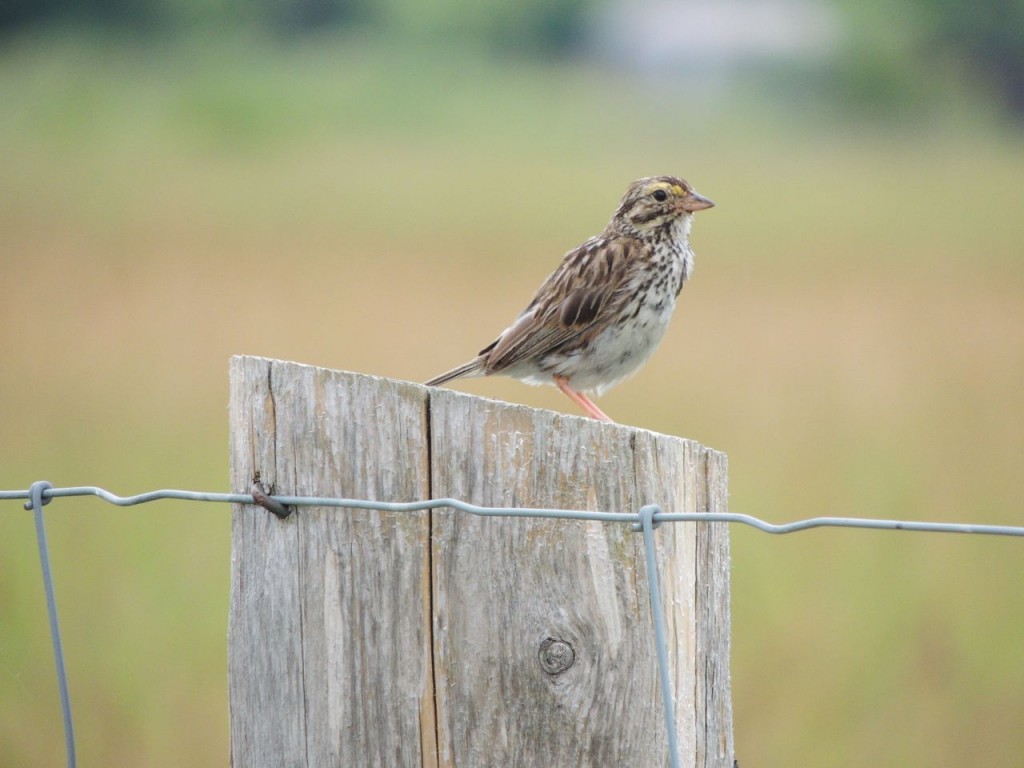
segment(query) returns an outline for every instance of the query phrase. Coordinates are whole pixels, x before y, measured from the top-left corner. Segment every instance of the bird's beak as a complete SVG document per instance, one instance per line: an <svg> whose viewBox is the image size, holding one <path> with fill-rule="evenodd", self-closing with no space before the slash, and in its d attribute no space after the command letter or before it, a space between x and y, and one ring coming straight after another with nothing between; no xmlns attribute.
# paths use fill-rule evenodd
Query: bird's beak
<svg viewBox="0 0 1024 768"><path fill-rule="evenodd" d="M693 191L691 191L687 196L680 201L680 206L684 211L693 212L713 207L715 204L714 202Z"/></svg>

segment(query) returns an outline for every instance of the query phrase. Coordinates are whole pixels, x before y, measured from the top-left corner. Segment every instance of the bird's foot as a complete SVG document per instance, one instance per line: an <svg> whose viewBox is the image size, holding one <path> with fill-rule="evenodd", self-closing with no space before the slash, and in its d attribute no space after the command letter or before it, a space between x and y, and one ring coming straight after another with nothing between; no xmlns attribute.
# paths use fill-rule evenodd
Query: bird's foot
<svg viewBox="0 0 1024 768"><path fill-rule="evenodd" d="M554 382L558 388L578 405L588 415L595 419L610 423L614 423L612 419L605 414L591 399L584 394L570 387L566 378L562 376L554 376Z"/></svg>

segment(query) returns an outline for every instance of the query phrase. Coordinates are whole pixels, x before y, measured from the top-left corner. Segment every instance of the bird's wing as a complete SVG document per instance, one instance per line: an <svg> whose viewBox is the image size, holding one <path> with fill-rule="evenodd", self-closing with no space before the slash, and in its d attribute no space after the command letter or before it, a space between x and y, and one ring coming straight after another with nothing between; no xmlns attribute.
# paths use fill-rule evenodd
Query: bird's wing
<svg viewBox="0 0 1024 768"><path fill-rule="evenodd" d="M616 316L618 307L628 299L628 286L638 242L630 238L599 236L588 241L566 255L558 268L542 285L528 307L506 331L488 347L481 351L487 373L496 373L526 359L541 357L606 324L610 317Z"/></svg>

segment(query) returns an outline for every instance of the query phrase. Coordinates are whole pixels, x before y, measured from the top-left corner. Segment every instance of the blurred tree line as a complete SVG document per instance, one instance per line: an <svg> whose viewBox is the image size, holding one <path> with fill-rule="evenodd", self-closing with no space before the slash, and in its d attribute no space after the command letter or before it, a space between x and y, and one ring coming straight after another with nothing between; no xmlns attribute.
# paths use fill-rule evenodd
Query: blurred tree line
<svg viewBox="0 0 1024 768"><path fill-rule="evenodd" d="M952 55L962 57L991 81L1011 109L1018 115L1024 115L1024 0L914 0L921 7L927 31L925 39L933 47L936 55Z"/></svg>
<svg viewBox="0 0 1024 768"><path fill-rule="evenodd" d="M413 36L476 41L494 48L554 56L571 50L578 43L589 9L605 0L335 0L252 0L242 3L225 0L0 0L0 34L10 34L21 27L55 22L115 26L149 34L179 33L200 25L262 26L283 34L299 35L328 28L354 25ZM951 58L991 82L1002 99L1016 113L1024 116L1024 0L898 0L894 3L876 4L875 24L903 23L913 17L918 28L910 55L945 64Z"/></svg>
<svg viewBox="0 0 1024 768"><path fill-rule="evenodd" d="M220 24L262 26L284 34L301 34L329 28L356 25L425 36L446 35L535 52L556 53L574 45L587 7L593 0L440 0L424 3L417 0L253 0L243 3L226 0L0 0L0 30L9 31L30 24L53 22L111 25L146 33L180 33L198 25Z"/></svg>

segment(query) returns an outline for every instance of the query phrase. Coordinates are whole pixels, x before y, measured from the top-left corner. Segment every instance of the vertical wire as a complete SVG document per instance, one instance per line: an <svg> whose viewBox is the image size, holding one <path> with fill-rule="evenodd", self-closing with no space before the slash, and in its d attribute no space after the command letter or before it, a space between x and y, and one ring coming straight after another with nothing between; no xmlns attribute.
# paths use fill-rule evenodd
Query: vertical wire
<svg viewBox="0 0 1024 768"><path fill-rule="evenodd" d="M43 515L43 507L50 499L43 501L43 492L52 486L49 482L39 481L31 486L31 500L29 505L33 510L48 613L51 636L62 708L68 768L76 768L76 757L72 717L58 618Z"/></svg>
<svg viewBox="0 0 1024 768"><path fill-rule="evenodd" d="M653 516L662 510L655 505L647 505L639 511L642 523L645 551L647 578L653 619L665 724L668 742L669 760L671 768L679 768L678 742L676 733L673 697L669 672L665 625L659 585L653 530Z"/></svg>

